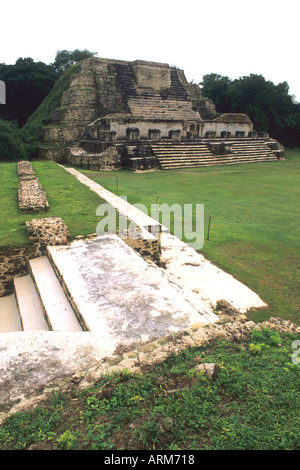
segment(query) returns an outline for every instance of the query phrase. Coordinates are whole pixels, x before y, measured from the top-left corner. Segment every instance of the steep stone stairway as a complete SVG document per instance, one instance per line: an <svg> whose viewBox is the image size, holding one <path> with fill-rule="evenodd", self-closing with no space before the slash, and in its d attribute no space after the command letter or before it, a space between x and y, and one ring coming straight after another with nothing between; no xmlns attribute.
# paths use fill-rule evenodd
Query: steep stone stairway
<svg viewBox="0 0 300 470"><path fill-rule="evenodd" d="M128 102L131 112L135 115L150 119L179 120L199 120L199 114L192 109L192 105L190 101L185 101L178 99L174 99L170 98L165 100L161 98L159 92L155 93L152 89L149 89L148 94L145 88L143 94L128 99Z"/></svg>
<svg viewBox="0 0 300 470"><path fill-rule="evenodd" d="M176 143L166 142L156 143L151 146L155 156L158 160L162 169L171 169L193 167L231 164L242 163L262 162L269 161L277 161L277 156L271 151L265 140L235 139L228 142L232 143L232 153L220 155L215 155L209 147L209 141L206 143L202 141L186 142L180 142Z"/></svg>
<svg viewBox="0 0 300 470"><path fill-rule="evenodd" d="M138 341L161 337L200 321L204 323L215 321L216 317L210 308L194 297L192 293L178 285L165 272L155 265L147 262L116 235L106 235L88 240L75 241L69 245L47 246L47 255L29 261L29 274L14 279L14 294L0 298L0 333L25 332L44 332L77 333L88 332L99 339L99 343L105 352L112 352L118 343L129 344Z"/></svg>
<svg viewBox="0 0 300 470"><path fill-rule="evenodd" d="M155 119L159 118L168 119L194 119L199 120L199 114L192 109L192 104L184 88L177 75L176 69L171 71L171 84L170 88L161 91L146 87L141 87L136 84L133 73L129 66L125 64L114 64L114 68L117 74L118 80L122 90L128 100L128 104L131 112L135 115Z"/></svg>
<svg viewBox="0 0 300 470"><path fill-rule="evenodd" d="M45 256L28 261L29 265L30 274L23 276L14 279L14 293L8 296L0 298L0 333L22 331L26 332L35 331L44 331L77 332L83 331L49 261L47 257Z"/></svg>

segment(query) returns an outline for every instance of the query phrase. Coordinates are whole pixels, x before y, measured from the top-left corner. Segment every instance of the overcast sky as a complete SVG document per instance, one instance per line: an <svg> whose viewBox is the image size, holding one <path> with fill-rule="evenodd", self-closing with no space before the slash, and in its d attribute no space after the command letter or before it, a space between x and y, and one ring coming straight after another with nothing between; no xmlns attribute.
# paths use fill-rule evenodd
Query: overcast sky
<svg viewBox="0 0 300 470"><path fill-rule="evenodd" d="M132 61L137 59L168 63L184 70L188 80L200 83L204 74L217 73L228 76L232 79L251 74L261 74L276 84L286 80L290 86L289 94L293 95L300 101L299 59L300 15L300 0L250 0L246 2L241 0L188 0L152 0L148 1L142 0L51 0L47 2L32 0L3 1L0 7L1 24L0 29L1 50L0 63L13 64L20 57L31 57L36 61L52 63L58 50L88 49L98 53L99 57Z"/></svg>

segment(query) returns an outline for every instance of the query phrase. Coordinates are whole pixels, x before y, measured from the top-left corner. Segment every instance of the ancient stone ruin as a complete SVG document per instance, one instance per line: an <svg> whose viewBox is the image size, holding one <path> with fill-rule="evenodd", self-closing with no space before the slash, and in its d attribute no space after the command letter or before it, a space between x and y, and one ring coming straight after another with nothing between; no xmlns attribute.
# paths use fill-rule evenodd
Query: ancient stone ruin
<svg viewBox="0 0 300 470"><path fill-rule="evenodd" d="M30 162L26 161L20 161L17 167L17 171L19 178L18 198L19 206L20 211L26 213L44 212L49 209L49 205L46 194L36 176L33 168Z"/></svg>
<svg viewBox="0 0 300 470"><path fill-rule="evenodd" d="M201 96L201 91L198 85L188 83L182 70L167 64L142 61L138 60L131 62L98 58L90 58L81 62L78 72L72 79L69 87L63 94L60 107L52 112L50 124L44 128L40 151L40 157L96 170L110 170L125 167L135 170L179 168L187 166L196 166L276 160L285 157L281 145L265 133L256 132L249 117L244 114L218 114L212 101Z"/></svg>

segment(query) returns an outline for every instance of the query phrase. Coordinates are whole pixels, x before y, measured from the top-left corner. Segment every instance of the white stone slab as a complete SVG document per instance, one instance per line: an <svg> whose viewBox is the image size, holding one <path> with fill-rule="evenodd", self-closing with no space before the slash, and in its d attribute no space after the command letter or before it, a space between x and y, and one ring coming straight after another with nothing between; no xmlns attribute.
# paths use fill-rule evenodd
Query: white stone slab
<svg viewBox="0 0 300 470"><path fill-rule="evenodd" d="M98 337L107 352L111 352L119 344L131 345L161 337L183 329L194 323L202 322L206 324L216 320L216 316L199 298L195 303L193 296L173 280L162 270L155 265L147 262L139 255L129 247L117 236L104 236L90 240L73 242L70 246L51 246L47 248L51 262L55 264L61 278L89 329L93 335Z"/></svg>
<svg viewBox="0 0 300 470"><path fill-rule="evenodd" d="M252 308L261 308L267 305L255 292L229 274L225 272L205 258L203 255L197 252L191 247L170 233L162 233L161 240L162 259L166 264L166 271L183 285L188 287L204 301L208 305L214 308L218 300L225 299L241 312L245 312Z"/></svg>
<svg viewBox="0 0 300 470"><path fill-rule="evenodd" d="M82 330L58 280L46 256L29 261L30 268L34 281L39 293L44 310L54 331L79 332Z"/></svg>
<svg viewBox="0 0 300 470"><path fill-rule="evenodd" d="M5 333L17 331L22 331L22 327L19 313L16 301L15 295L13 294L0 298L0 333Z"/></svg>
<svg viewBox="0 0 300 470"><path fill-rule="evenodd" d="M35 286L32 279L30 275L27 275L14 279L15 293L24 331L36 331L40 330L45 331L49 330L48 326L45 319L38 295L36 291Z"/></svg>

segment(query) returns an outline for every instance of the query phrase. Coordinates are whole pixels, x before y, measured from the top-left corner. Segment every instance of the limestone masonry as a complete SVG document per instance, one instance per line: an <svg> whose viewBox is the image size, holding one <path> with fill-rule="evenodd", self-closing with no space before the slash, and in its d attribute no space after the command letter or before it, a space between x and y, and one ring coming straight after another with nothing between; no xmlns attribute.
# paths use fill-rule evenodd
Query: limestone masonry
<svg viewBox="0 0 300 470"><path fill-rule="evenodd" d="M49 209L49 204L47 200L46 194L38 180L36 176L32 166L30 162L26 161L20 161L17 167L17 171L19 178L19 185L18 194L19 208L21 212L29 213L44 212Z"/></svg>
<svg viewBox="0 0 300 470"><path fill-rule="evenodd" d="M90 58L81 62L78 73L73 78L68 89L63 93L60 108L52 111L50 124L44 128L40 150L40 157L96 170L110 170L125 167L135 170L178 168L189 166L195 166L276 160L284 156L281 145L265 133L256 133L249 117L244 114L218 114L212 101L201 96L199 85L187 83L183 70L164 64L137 60L132 62L97 58Z"/></svg>

